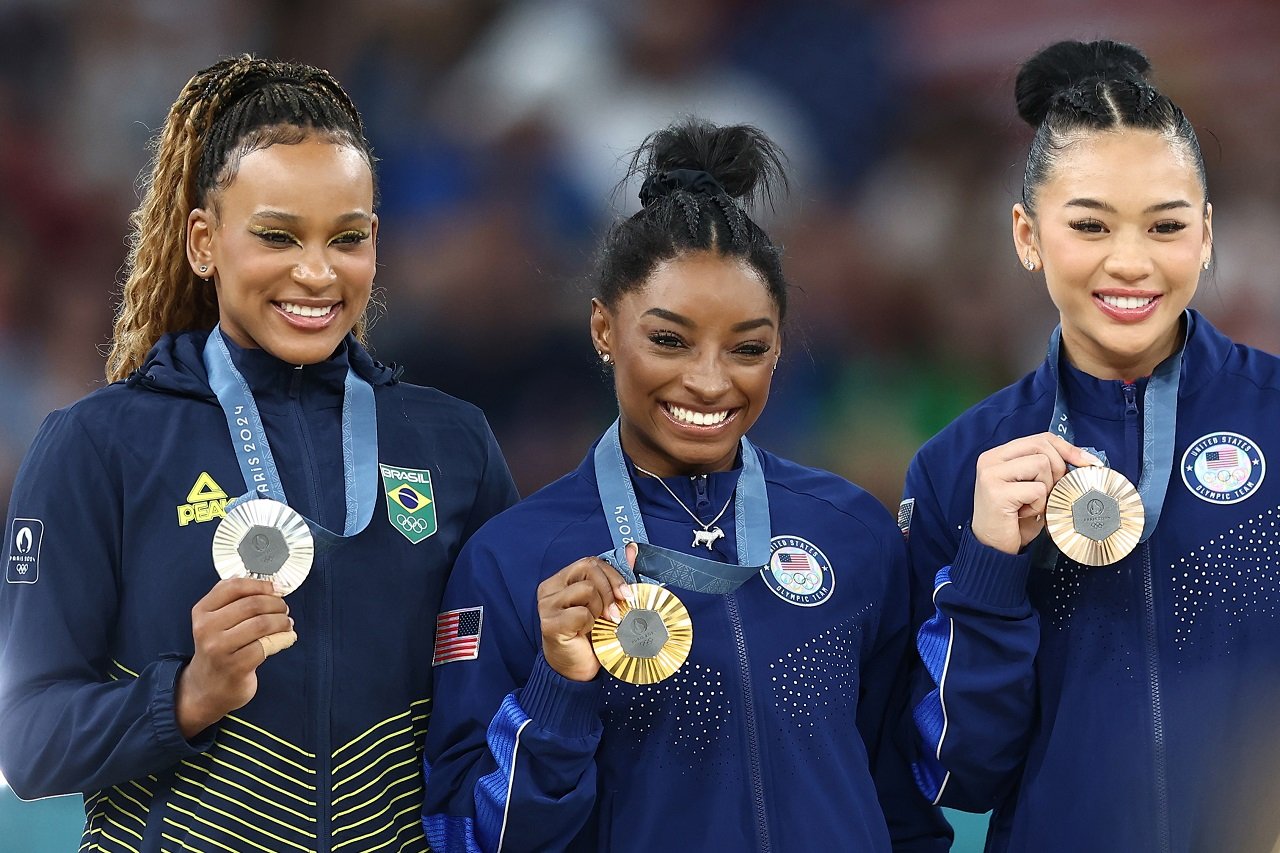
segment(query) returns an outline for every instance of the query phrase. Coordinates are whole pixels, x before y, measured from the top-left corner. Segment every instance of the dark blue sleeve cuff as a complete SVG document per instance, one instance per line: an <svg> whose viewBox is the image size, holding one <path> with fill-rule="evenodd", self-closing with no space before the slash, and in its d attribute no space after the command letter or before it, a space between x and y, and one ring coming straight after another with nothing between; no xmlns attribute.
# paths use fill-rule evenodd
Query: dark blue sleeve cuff
<svg viewBox="0 0 1280 853"><path fill-rule="evenodd" d="M554 670L540 653L524 687L517 692L516 700L536 725L554 734L565 737L584 737L597 733L602 727L599 714L599 705L603 682L603 672L587 683L567 679Z"/></svg>
<svg viewBox="0 0 1280 853"><path fill-rule="evenodd" d="M205 752L213 746L217 729L216 725L211 726L197 735L195 739L189 741L182 734L176 718L176 686L179 675L188 661L185 657L164 655L160 660L155 673L154 691L148 709L156 741L166 753L182 756Z"/></svg>
<svg viewBox="0 0 1280 853"><path fill-rule="evenodd" d="M1015 608L1027 605L1027 580L1032 560L1029 551L1016 555L1010 555L979 542L966 524L956 557L951 567L950 578L957 591L968 597L995 608Z"/></svg>

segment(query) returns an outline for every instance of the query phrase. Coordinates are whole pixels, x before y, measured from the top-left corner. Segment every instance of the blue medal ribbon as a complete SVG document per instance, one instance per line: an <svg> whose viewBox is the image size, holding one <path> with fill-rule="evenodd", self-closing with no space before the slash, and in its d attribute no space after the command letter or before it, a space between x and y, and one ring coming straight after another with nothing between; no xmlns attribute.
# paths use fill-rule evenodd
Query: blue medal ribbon
<svg viewBox="0 0 1280 853"><path fill-rule="evenodd" d="M230 435L248 492L227 506L249 499L266 498L288 503L262 420L250 387L233 362L219 327L215 326L206 342L203 357L210 385L226 417ZM344 386L342 417L342 441L346 514L343 532L339 534L328 530L310 519L306 519L316 538L331 543L339 539L353 536L364 530L373 516L378 487L376 410L373 388L348 365Z"/></svg>
<svg viewBox="0 0 1280 853"><path fill-rule="evenodd" d="M1144 396L1142 465L1137 489L1144 508L1145 520L1139 542L1146 542L1154 532L1161 514L1173 465L1177 406L1184 341L1175 352L1157 366L1148 383ZM1048 366L1056 388L1053 416L1049 430L1073 444L1074 435L1060 371L1061 347L1061 325L1052 333L1047 354ZM1090 448L1084 448L1106 463L1106 455ZM1184 312L1184 327L1189 321L1188 312Z"/></svg>
<svg viewBox="0 0 1280 853"><path fill-rule="evenodd" d="M759 454L744 436L741 440L742 467L734 495L736 544L739 564L728 564L649 544L643 519L620 442L619 421L615 421L601 439L594 453L594 467L602 507L609 524L614 550L601 556L617 569L629 583L637 583L637 578L692 591L713 594L729 594L765 568L771 552L769 504ZM625 545L636 542L638 550L634 574L626 560Z"/></svg>

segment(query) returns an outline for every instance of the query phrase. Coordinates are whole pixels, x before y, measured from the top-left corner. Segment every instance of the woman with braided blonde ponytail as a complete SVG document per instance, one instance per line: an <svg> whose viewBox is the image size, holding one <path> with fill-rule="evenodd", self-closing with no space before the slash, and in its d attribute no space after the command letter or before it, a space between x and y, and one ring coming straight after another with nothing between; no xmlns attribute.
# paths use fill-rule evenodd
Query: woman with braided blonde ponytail
<svg viewBox="0 0 1280 853"><path fill-rule="evenodd" d="M178 95L156 140L141 203L133 216L127 272L103 389L48 417L21 468L10 504L0 611L0 768L23 798L83 792L86 809L84 846L101 851L427 849L419 819L422 790L420 753L430 710L432 656L428 631L459 548L475 529L517 498L511 478L484 417L476 408L431 389L407 385L365 350L363 332L376 264L375 162L358 111L332 75L311 66L242 56L222 61L196 74Z"/></svg>

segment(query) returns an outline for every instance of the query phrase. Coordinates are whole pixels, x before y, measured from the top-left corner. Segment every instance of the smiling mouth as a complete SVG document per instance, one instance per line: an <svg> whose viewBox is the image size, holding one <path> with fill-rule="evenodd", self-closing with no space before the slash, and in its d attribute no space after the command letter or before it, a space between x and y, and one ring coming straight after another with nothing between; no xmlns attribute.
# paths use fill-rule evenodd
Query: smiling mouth
<svg viewBox="0 0 1280 853"><path fill-rule="evenodd" d="M339 303L336 303L324 306L310 306L287 302L276 302L275 304L279 309L285 313L300 317L313 318L325 317L332 313Z"/></svg>
<svg viewBox="0 0 1280 853"><path fill-rule="evenodd" d="M1149 296L1129 296L1099 295L1098 298L1107 305L1113 308L1121 310L1131 310L1145 308L1157 299L1157 297Z"/></svg>
<svg viewBox="0 0 1280 853"><path fill-rule="evenodd" d="M712 429L718 428L736 416L738 409L728 409L712 412L701 412L663 402L662 407L664 411L673 421L682 426L695 428Z"/></svg>

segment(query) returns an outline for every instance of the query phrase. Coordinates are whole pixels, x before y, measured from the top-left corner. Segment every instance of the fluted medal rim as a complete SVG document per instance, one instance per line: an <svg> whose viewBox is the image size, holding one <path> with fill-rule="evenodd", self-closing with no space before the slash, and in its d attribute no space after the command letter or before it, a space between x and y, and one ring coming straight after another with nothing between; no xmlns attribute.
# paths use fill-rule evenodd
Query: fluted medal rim
<svg viewBox="0 0 1280 853"><path fill-rule="evenodd" d="M1063 554L1081 564L1096 568L1115 564L1131 553L1138 544L1145 521L1145 511L1138 491L1129 479L1114 469L1097 466L1082 466L1070 471L1055 484L1046 501L1045 523L1051 539ZM1115 499L1119 507L1120 527L1102 541L1093 540L1076 530L1072 510L1074 503L1089 492L1097 490Z"/></svg>
<svg viewBox="0 0 1280 853"><path fill-rule="evenodd" d="M631 684L642 685L658 683L675 674L686 661L691 650L693 635L692 621L682 601L668 587L649 583L631 584L635 604L619 602L620 620L616 622L602 617L595 620L591 634L591 642L595 653L603 668L616 678ZM621 620L631 609L646 609L658 612L669 637L657 654L651 658L632 657L623 650L616 633Z"/></svg>
<svg viewBox="0 0 1280 853"><path fill-rule="evenodd" d="M268 497L239 502L231 507L216 528L210 547L215 570L221 579L257 577L248 571L237 550L244 534L255 525L274 527L282 533L289 548L289 555L279 570L270 578L281 592L286 595L297 589L308 577L314 558L314 536L304 517L285 503Z"/></svg>

